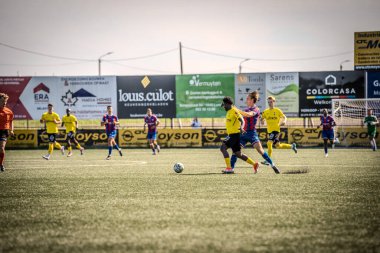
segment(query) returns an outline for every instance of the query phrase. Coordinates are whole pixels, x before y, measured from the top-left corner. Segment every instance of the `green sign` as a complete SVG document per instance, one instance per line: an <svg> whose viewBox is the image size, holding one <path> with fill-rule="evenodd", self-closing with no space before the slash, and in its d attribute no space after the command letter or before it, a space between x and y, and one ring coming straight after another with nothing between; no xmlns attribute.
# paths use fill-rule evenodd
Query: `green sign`
<svg viewBox="0 0 380 253"><path fill-rule="evenodd" d="M196 75L186 75L176 76L176 100L177 118L186 118L199 117L201 118L224 117L226 113L224 109L220 106L224 97L227 96L234 98L234 74L224 74L202 75L194 74Z"/></svg>

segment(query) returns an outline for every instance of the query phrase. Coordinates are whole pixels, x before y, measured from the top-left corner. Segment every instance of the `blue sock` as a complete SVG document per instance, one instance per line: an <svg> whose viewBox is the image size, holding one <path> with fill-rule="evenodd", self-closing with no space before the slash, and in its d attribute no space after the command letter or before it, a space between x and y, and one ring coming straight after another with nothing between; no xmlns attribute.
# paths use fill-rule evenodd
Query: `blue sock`
<svg viewBox="0 0 380 253"><path fill-rule="evenodd" d="M261 156L271 165L273 165L273 162L266 152L263 152L265 153Z"/></svg>
<svg viewBox="0 0 380 253"><path fill-rule="evenodd" d="M109 155L108 153L109 157L112 153L112 146L108 146Z"/></svg>
<svg viewBox="0 0 380 253"><path fill-rule="evenodd" d="M115 149L119 150L119 147L116 143L114 146Z"/></svg>
<svg viewBox="0 0 380 253"><path fill-rule="evenodd" d="M231 163L231 168L235 168L234 167L237 161L237 156L233 154L231 157L230 161Z"/></svg>

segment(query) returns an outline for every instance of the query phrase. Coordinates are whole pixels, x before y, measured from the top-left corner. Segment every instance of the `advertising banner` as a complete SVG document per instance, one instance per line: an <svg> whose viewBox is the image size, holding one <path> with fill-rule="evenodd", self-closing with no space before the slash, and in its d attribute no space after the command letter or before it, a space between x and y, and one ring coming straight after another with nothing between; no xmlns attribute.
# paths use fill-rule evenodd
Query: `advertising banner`
<svg viewBox="0 0 380 253"><path fill-rule="evenodd" d="M184 75L176 76L176 83L177 115L178 118L190 118L195 117L202 118L225 117L225 110L220 106L224 97L227 96L234 98L234 74L215 74L213 75Z"/></svg>
<svg viewBox="0 0 380 253"><path fill-rule="evenodd" d="M235 75L235 104L239 109L243 110L247 107L246 104L246 98L248 94L252 92L257 90L259 93L259 99L256 104L259 108L261 112L266 108L266 98L265 77L265 73L256 73L254 74L239 74Z"/></svg>
<svg viewBox="0 0 380 253"><path fill-rule="evenodd" d="M227 133L225 129L203 129L202 132L202 143L203 147L219 147L221 146L223 141L227 135ZM259 128L258 130L257 128L258 136L259 138L262 143L263 146L266 146L266 142L268 141L269 134L267 133L266 128ZM288 142L288 129L286 128L281 128L279 137L281 142Z"/></svg>
<svg viewBox="0 0 380 253"><path fill-rule="evenodd" d="M175 82L175 75L170 75L166 76L117 76L117 97L119 113L119 118L143 118L146 114L147 108L151 108L154 114L159 118L175 118L176 114L176 104L175 95L176 91Z"/></svg>
<svg viewBox="0 0 380 253"><path fill-rule="evenodd" d="M108 145L108 138L105 132L105 130L99 129L82 129L77 131L76 138L81 145L85 147L107 147ZM38 130L38 146L41 147L47 147L48 143L49 143L48 136L48 135L41 130ZM60 130L58 135L57 136L56 140L62 145L66 145L66 134L64 130ZM73 149L75 149L75 145L72 145ZM117 139L117 135L116 138L114 139ZM119 135L119 130L118 133Z"/></svg>
<svg viewBox="0 0 380 253"><path fill-rule="evenodd" d="M337 71L333 72L299 72L299 82L300 88L299 97L300 117L316 117L321 115L323 109L328 109L329 115L331 112L331 99L341 99L364 98L365 88L365 80L363 71Z"/></svg>
<svg viewBox="0 0 380 253"><path fill-rule="evenodd" d="M14 130L14 136L9 136L7 141L6 148L36 148L37 146L37 139L38 141L37 134L37 130Z"/></svg>
<svg viewBox="0 0 380 253"><path fill-rule="evenodd" d="M323 145L322 133L322 129L312 128L288 128L289 138L290 143L294 142L302 146L312 146ZM366 128L357 128L349 127L351 128L338 129L335 135L339 140L340 142L336 147L343 146L369 146L368 134ZM380 137L378 131L375 138L380 143Z"/></svg>
<svg viewBox="0 0 380 253"><path fill-rule="evenodd" d="M114 107L114 112L117 113L115 94L116 92L116 77L22 77L9 77L11 78L0 77L0 91L10 94L10 108L15 114L15 119L40 119L41 115L47 111L47 106L50 102L54 106L54 110L62 117L65 113L66 108L71 108L74 115L79 119L101 119L102 115L106 112L106 108L109 104Z"/></svg>
<svg viewBox="0 0 380 253"><path fill-rule="evenodd" d="M285 73L266 73L266 96L274 96L276 99L276 104L275 106L279 108L283 111L286 116L291 117L298 117L299 107L299 80L298 73L294 72Z"/></svg>
<svg viewBox="0 0 380 253"><path fill-rule="evenodd" d="M355 53L355 61L354 59L355 70L380 70L380 31L374 31L370 32L355 32L355 39L354 43Z"/></svg>
<svg viewBox="0 0 380 253"><path fill-rule="evenodd" d="M367 72L367 98L380 98L380 72Z"/></svg>
<svg viewBox="0 0 380 253"><path fill-rule="evenodd" d="M201 129L159 129L157 135L157 140L158 144L162 147L202 147L202 136ZM143 130L139 129L125 129L119 131L119 145L122 147L148 147L147 135L147 131L143 133Z"/></svg>
<svg viewBox="0 0 380 253"><path fill-rule="evenodd" d="M14 115L14 119L32 119L32 118L25 106L20 99L20 96L29 82L32 77L0 77L0 92L8 94L9 98L7 103L7 107L13 111Z"/></svg>

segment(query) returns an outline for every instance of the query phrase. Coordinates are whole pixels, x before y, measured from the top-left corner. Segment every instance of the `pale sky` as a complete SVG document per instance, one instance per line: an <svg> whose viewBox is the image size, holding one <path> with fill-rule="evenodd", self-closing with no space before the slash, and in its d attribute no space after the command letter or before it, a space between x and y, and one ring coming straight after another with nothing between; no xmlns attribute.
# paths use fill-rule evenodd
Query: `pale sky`
<svg viewBox="0 0 380 253"><path fill-rule="evenodd" d="M251 60L242 64L242 72L251 73L259 72L316 71L327 71L338 70L341 62L347 60L352 61L343 64L343 70L353 70L354 32L363 31L380 31L380 0L269 0L162 0L0 0L0 43L43 54L69 58L87 59L92 60L88 62L75 60L58 59L31 54L0 45L0 76L33 76L98 75L98 57L110 51L114 53L103 58L102 67L102 75L131 75L180 74L179 55L179 41L183 43L183 60L184 74L203 73L238 73L240 62L245 58L269 60L274 59L296 59L305 58L309 60L285 61L273 61ZM126 61L109 61L152 55L167 52L158 56ZM218 54L239 57L231 58L202 53L190 49L196 49ZM333 57L317 59L310 58L329 56L338 55Z"/></svg>

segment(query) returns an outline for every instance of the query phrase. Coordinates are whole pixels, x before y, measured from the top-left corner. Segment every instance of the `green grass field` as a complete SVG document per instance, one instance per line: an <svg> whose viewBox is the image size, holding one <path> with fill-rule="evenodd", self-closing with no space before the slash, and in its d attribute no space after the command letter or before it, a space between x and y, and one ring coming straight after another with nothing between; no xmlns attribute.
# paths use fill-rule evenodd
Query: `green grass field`
<svg viewBox="0 0 380 253"><path fill-rule="evenodd" d="M56 149L50 161L41 159L46 150L7 151L6 162L6 172L0 173L0 252L252 252L380 252L380 154L369 149L334 149L328 158L324 158L322 149L301 149L297 155L288 150L274 150L274 158L284 174L276 175L269 167L261 166L258 174L253 174L251 167L239 160L235 175L223 175L219 172L224 168L224 162L219 149L164 149L159 156L152 156L149 149L124 150L124 156L120 157L114 152L113 160L105 161L107 150L87 150L83 157L76 149L73 157L67 158ZM177 160L186 166L182 174L173 173L172 167ZM260 157L252 149L244 151L256 160Z"/></svg>

